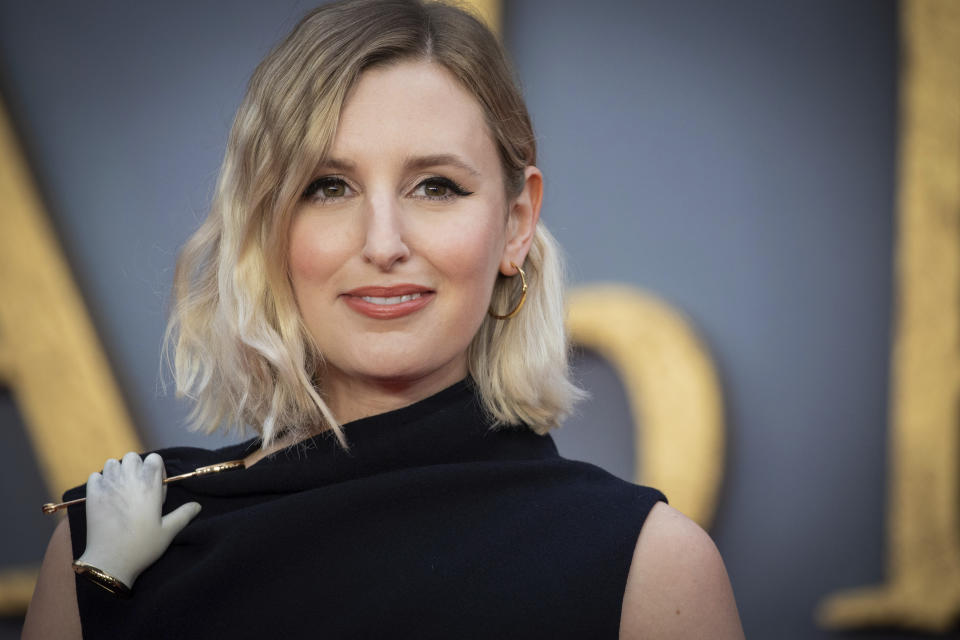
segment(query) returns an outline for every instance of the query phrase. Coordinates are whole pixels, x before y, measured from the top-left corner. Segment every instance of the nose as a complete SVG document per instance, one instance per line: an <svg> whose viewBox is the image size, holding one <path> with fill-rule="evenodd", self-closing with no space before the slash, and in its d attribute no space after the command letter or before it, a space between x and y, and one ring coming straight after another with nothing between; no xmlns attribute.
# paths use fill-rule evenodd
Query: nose
<svg viewBox="0 0 960 640"><path fill-rule="evenodd" d="M405 261L411 253L405 241L402 214L399 204L393 197L381 197L370 201L365 212L365 242L362 253L364 259L384 271L389 271L398 262Z"/></svg>

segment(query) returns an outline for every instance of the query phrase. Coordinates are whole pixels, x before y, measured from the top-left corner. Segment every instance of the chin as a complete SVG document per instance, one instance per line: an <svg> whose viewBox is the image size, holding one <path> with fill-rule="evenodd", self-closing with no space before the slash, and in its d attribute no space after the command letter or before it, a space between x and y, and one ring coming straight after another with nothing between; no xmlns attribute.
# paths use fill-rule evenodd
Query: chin
<svg viewBox="0 0 960 640"><path fill-rule="evenodd" d="M432 377L441 375L441 371L435 371L431 368L412 368L401 366L394 368L379 368L375 371L369 372L367 376L370 380L382 385L391 386L407 386L421 382Z"/></svg>
<svg viewBox="0 0 960 640"><path fill-rule="evenodd" d="M426 383L431 386L437 386L437 390L454 383L466 376L467 369L465 361L461 364L453 359L441 362L425 363L421 361L415 366L410 366L409 358L404 358L398 362L391 362L381 359L375 369L367 368L356 371L360 376L378 385L397 389Z"/></svg>

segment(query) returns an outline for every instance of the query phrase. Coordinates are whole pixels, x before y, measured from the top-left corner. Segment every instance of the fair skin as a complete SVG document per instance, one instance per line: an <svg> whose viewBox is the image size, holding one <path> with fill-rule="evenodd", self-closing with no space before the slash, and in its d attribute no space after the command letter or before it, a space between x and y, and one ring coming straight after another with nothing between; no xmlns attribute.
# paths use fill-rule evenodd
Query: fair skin
<svg viewBox="0 0 960 640"><path fill-rule="evenodd" d="M485 316L497 274L514 275L528 253L541 206L542 176L534 166L526 168L524 190L515 198L506 198L499 157L478 103L441 67L425 61L405 62L366 71L350 94L328 161L320 167L291 224L289 256L291 282L304 322L327 359L322 381L332 411L344 422L409 405L462 379L467 373L466 347ZM675 509L659 503L653 508L638 539L624 594L620 638L743 638L736 607L723 564L709 536ZM24 638L81 638L68 526L62 521L50 542L24 628ZM266 451L249 460L254 464Z"/></svg>
<svg viewBox="0 0 960 640"><path fill-rule="evenodd" d="M722 559L710 536L694 522L675 509L663 503L657 503L650 512L639 535L628 576L621 613L620 638L628 640L665 640L681 638L709 638L717 640L742 640L744 636L731 585Z"/></svg>

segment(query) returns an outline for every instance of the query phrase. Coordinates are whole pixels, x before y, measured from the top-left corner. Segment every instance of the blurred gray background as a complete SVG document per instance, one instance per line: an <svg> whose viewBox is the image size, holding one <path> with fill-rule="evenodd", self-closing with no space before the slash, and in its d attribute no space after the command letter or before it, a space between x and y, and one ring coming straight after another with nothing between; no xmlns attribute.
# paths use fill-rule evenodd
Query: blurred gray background
<svg viewBox="0 0 960 640"><path fill-rule="evenodd" d="M568 251L573 284L620 281L654 292L684 312L710 347L725 390L729 457L713 534L726 560L748 638L907 638L907 633L836 634L817 629L812 616L817 601L838 589L882 582L888 357L891 338L893 207L896 132L897 12L893 0L594 2L507 0L503 30L532 112L548 189L542 217ZM160 344L175 253L205 214L234 111L256 64L314 3L297 1L91 2L0 2L0 85L67 255L143 440L150 448L179 444L217 446L225 441L184 433L185 408L160 390ZM52 526L36 509L47 497L11 398L0 394L0 496L3 502L0 567L39 561ZM624 477L633 476L626 398L613 370L587 351L577 356L577 374L595 396L555 437L567 457L590 459ZM16 637L19 620L0 621L0 638Z"/></svg>

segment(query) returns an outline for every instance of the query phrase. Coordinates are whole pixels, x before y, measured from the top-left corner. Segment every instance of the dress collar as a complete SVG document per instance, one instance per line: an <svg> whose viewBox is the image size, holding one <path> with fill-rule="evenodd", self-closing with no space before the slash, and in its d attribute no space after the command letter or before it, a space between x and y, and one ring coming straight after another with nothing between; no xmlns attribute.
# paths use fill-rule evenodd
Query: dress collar
<svg viewBox="0 0 960 640"><path fill-rule="evenodd" d="M538 435L523 425L491 427L492 422L483 410L473 382L468 378L412 405L347 423L342 427L350 448L344 452L331 432L320 434L272 454L245 470L183 481L184 488L201 495L222 495L297 491L378 474L434 465L504 460L553 458L559 456L551 437ZM172 449L161 453L164 457L169 475L221 461L242 458L258 445L258 440L252 440L213 451L189 448Z"/></svg>

